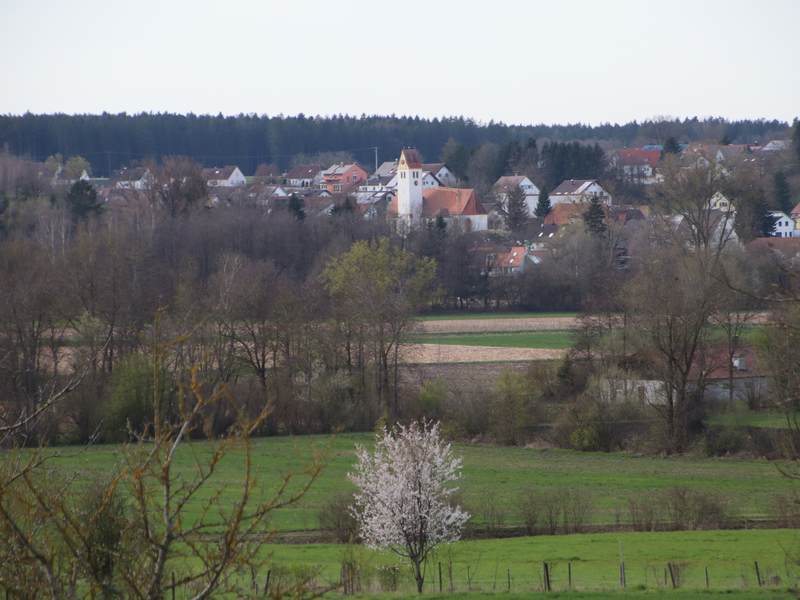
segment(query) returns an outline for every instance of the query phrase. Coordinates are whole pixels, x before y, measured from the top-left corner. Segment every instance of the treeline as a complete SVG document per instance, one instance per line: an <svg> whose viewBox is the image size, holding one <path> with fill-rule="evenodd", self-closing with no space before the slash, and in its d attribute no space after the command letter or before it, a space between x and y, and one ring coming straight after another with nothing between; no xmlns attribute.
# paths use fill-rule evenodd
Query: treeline
<svg viewBox="0 0 800 600"><path fill-rule="evenodd" d="M661 143L670 136L683 141L718 141L726 135L731 143L744 143L784 136L790 125L777 120L752 120L730 121L720 118L665 119L657 118L640 123L590 125L509 125L493 122L486 124L462 117L423 119L417 117L377 116L282 116L250 115L226 116L162 114L40 115L27 113L21 116L0 115L0 145L13 154L42 162L50 155L81 156L90 161L94 176L108 176L110 171L144 158L174 155L188 156L209 167L236 164L249 176L262 164L275 164L285 171L291 166L292 158L299 155L310 156L326 152L350 151L362 164L373 164L375 147L380 161L396 158L404 147L416 147L427 161L438 160L446 143L451 139L470 148L486 143L503 144L509 140L604 141L615 148L646 143Z"/></svg>

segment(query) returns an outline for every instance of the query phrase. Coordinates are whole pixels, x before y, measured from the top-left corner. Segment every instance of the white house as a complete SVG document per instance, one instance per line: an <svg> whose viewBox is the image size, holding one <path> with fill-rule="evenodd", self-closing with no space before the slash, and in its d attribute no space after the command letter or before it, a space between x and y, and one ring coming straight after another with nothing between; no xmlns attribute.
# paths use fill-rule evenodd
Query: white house
<svg viewBox="0 0 800 600"><path fill-rule="evenodd" d="M552 205L563 203L589 203L595 195L599 200L609 206L612 206L612 199L609 193L604 190L596 180L581 180L571 179L563 182L549 194L549 199Z"/></svg>
<svg viewBox="0 0 800 600"><path fill-rule="evenodd" d="M792 217L781 211L769 211L771 216L776 219L775 230L775 237L787 238L790 237L799 237L800 235L795 221Z"/></svg>
<svg viewBox="0 0 800 600"><path fill-rule="evenodd" d="M243 186L247 184L246 178L242 173L237 166L227 166L223 168L204 168L201 175L209 187L234 187Z"/></svg>
<svg viewBox="0 0 800 600"><path fill-rule="evenodd" d="M539 196L539 189L528 177L515 175L500 177L493 187L496 195L497 202L505 207L509 191L515 188L520 188L525 195L525 199L529 215L533 216Z"/></svg>
<svg viewBox="0 0 800 600"><path fill-rule="evenodd" d="M302 187L317 188L322 179L323 167L319 165L301 165L293 168L285 175L287 185L291 187Z"/></svg>

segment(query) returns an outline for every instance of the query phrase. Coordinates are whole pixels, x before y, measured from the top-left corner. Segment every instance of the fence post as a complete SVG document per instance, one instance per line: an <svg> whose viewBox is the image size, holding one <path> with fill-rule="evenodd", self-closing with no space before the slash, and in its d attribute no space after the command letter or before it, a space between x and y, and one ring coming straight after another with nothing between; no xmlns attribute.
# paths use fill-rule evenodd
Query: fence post
<svg viewBox="0 0 800 600"><path fill-rule="evenodd" d="M705 570L705 575L706 583L706 587L709 588L709 581L708 568L706 565Z"/></svg>
<svg viewBox="0 0 800 600"><path fill-rule="evenodd" d="M508 590L512 589L511 588L510 572L510 568L508 569L507 570L508 586Z"/></svg>
<svg viewBox="0 0 800 600"><path fill-rule="evenodd" d="M468 587L468 591L471 591L471 584L470 571L470 567L471 566L467 565L467 569Z"/></svg>
<svg viewBox="0 0 800 600"><path fill-rule="evenodd" d="M268 570L267 576L265 582L264 589L265 597L268 593L269 582L270 578L271 570Z"/></svg>
<svg viewBox="0 0 800 600"><path fill-rule="evenodd" d="M174 571L171 575L172 591L172 600L175 600L175 578Z"/></svg>
<svg viewBox="0 0 800 600"><path fill-rule="evenodd" d="M755 563L755 567L757 578L759 588L760 587L762 587L762 582L760 576L760 574L757 561Z"/></svg>
<svg viewBox="0 0 800 600"><path fill-rule="evenodd" d="M668 566L671 580L673 589L677 588L676 587L675 577L674 574L671 563L668 563Z"/></svg>
<svg viewBox="0 0 800 600"><path fill-rule="evenodd" d="M667 584L667 570L668 569L664 568L664 585L666 588Z"/></svg>
<svg viewBox="0 0 800 600"><path fill-rule="evenodd" d="M440 594L442 591L442 567L441 562L438 563L439 577L439 582Z"/></svg>
<svg viewBox="0 0 800 600"><path fill-rule="evenodd" d="M568 586L570 590L571 588L571 563L568 563Z"/></svg>

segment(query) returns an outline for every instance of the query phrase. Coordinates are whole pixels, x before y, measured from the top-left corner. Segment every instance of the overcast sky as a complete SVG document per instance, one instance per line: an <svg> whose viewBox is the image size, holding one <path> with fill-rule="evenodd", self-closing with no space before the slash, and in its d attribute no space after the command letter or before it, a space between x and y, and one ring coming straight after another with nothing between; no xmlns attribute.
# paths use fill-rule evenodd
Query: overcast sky
<svg viewBox="0 0 800 600"><path fill-rule="evenodd" d="M41 1L0 0L3 66L0 88L0 114L48 113L159 112L207 114L412 115L428 118L460 115L484 122L495 120L509 124L622 123L660 115L788 120L800 115L800 0L669 0L658 2L619 0L405 0L398 2L373 0L231 0L227 2L152 0L125 3L112 0Z"/></svg>

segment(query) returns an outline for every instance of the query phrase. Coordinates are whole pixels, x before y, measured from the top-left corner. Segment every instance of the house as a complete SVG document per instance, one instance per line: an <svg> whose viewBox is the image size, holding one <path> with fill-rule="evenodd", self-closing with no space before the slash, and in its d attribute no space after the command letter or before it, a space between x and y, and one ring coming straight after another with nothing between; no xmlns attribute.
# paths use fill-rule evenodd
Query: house
<svg viewBox="0 0 800 600"><path fill-rule="evenodd" d="M513 246L508 248L504 248L486 254L486 271L489 277L515 277L523 274L526 267L542 262L538 257L529 254L529 248L526 246Z"/></svg>
<svg viewBox="0 0 800 600"><path fill-rule="evenodd" d="M661 154L660 150L647 150L640 148L632 148L630 149L618 149L611 151L609 157L611 165L620 168L623 180L646 185L657 183L663 179L656 173Z"/></svg>
<svg viewBox="0 0 800 600"><path fill-rule="evenodd" d="M367 174L361 167L356 164L347 164L341 163L338 165L334 165L322 172L322 176L319 187L333 194L346 194L356 188L367 179Z"/></svg>
<svg viewBox="0 0 800 600"><path fill-rule="evenodd" d="M571 179L563 182L549 194L549 198L552 205L563 203L589 203L595 195L601 201L609 206L612 206L612 199L609 193L604 190L600 185L597 180L581 180Z"/></svg>
<svg viewBox="0 0 800 600"><path fill-rule="evenodd" d="M234 187L243 186L247 184L246 178L242 173L237 166L228 166L221 168L204 168L202 171L202 176L210 188L217 187Z"/></svg>
<svg viewBox="0 0 800 600"><path fill-rule="evenodd" d="M560 203L554 205L544 220L544 225L552 225L563 226L571 224L582 219L582 213L587 209L586 205L575 203Z"/></svg>
<svg viewBox="0 0 800 600"><path fill-rule="evenodd" d="M86 170L77 168L73 168L69 169L65 168L59 168L56 177L57 184L62 185L71 185L80 180L85 181L90 181L91 179Z"/></svg>
<svg viewBox="0 0 800 600"><path fill-rule="evenodd" d="M493 187L498 204L505 207L509 192L516 188L521 189L525 195L525 199L529 215L533 216L539 196L539 188L526 176L513 175L500 177Z"/></svg>
<svg viewBox="0 0 800 600"><path fill-rule="evenodd" d="M444 163L422 163L423 179L422 187L457 187L458 183L457 179L453 173L448 169ZM395 177L397 172L398 161L388 161L381 164L372 177L390 177L390 182L389 187L395 187L396 183Z"/></svg>
<svg viewBox="0 0 800 600"><path fill-rule="evenodd" d="M291 187L302 187L317 188L322 180L323 167L319 165L301 165L293 168L285 174L286 184Z"/></svg>
<svg viewBox="0 0 800 600"><path fill-rule="evenodd" d="M709 201L709 208L712 210L717 210L735 215L736 212L735 207L731 201L720 192L716 192Z"/></svg>
<svg viewBox="0 0 800 600"><path fill-rule="evenodd" d="M781 211L770 211L770 215L775 219L775 237L786 238L796 237L800 236L800 230L798 230L797 224L792 217Z"/></svg>
<svg viewBox="0 0 800 600"><path fill-rule="evenodd" d="M118 189L127 189L142 190L148 188L152 182L152 177L150 173L147 169L141 167L127 168L127 167L120 170L115 170L112 174L111 178L112 186Z"/></svg>
<svg viewBox="0 0 800 600"><path fill-rule="evenodd" d="M426 189L422 186L423 169L416 150L407 149L402 151L398 161L396 195L389 208L389 215L397 219L399 228L405 231L419 229L423 222L441 216L451 223L456 223L462 227L464 231L479 231L488 229L488 215L474 190L468 189L438 187Z"/></svg>

